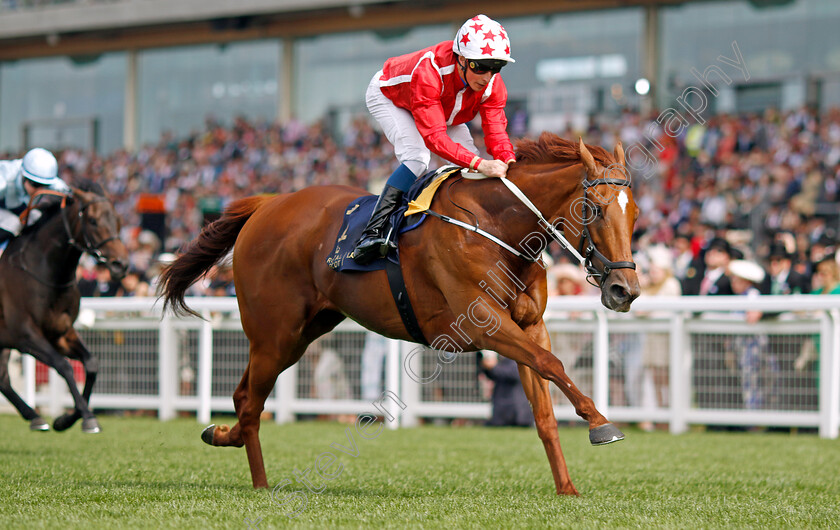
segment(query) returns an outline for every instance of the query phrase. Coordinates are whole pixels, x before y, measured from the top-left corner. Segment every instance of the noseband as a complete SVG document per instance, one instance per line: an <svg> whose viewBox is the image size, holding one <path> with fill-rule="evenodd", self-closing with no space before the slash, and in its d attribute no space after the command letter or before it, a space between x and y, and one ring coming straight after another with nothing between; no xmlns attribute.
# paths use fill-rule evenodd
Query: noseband
<svg viewBox="0 0 840 530"><path fill-rule="evenodd" d="M616 186L629 187L632 182L628 179L602 178L590 181L586 178L583 182L583 216L584 222L582 223L583 233L578 249L579 254L583 255L583 265L587 273L587 282L596 287L602 287L611 272L616 269L636 269L636 264L631 261L612 261L596 248L588 227L589 223L603 214L600 204L594 206L591 219L587 214L592 203L587 196L588 189L597 186L607 184ZM599 272L592 262L594 256L603 266L603 270ZM597 284L590 280L593 278L597 279Z"/></svg>

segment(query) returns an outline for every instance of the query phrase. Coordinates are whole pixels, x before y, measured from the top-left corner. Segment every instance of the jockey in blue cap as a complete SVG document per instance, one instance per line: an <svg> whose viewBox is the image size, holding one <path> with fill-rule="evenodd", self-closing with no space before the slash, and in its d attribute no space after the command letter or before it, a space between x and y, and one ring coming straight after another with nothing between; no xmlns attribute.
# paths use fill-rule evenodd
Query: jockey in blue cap
<svg viewBox="0 0 840 530"><path fill-rule="evenodd" d="M0 161L0 242L10 239L20 234L22 228L19 216L26 207L31 197L38 189L45 188L57 191L68 192L70 188L65 182L58 177L58 164L54 155L43 148L34 148L27 152L22 159L7 161Z"/></svg>

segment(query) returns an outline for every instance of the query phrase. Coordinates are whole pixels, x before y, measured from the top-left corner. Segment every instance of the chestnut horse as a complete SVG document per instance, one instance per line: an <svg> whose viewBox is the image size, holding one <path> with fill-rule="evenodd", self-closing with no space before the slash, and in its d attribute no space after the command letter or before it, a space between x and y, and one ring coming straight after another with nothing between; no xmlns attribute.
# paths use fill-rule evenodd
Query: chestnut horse
<svg viewBox="0 0 840 530"><path fill-rule="evenodd" d="M30 421L30 429L40 431L49 430L49 426L11 387L8 371L10 348L15 348L32 356L56 370L68 385L75 404L74 410L54 420L55 431L65 431L81 418L83 433L99 433L100 425L88 405L98 371L98 361L87 348L73 326L80 310L80 294L76 280L76 271L81 255L88 252L100 263L107 265L115 279L123 278L128 266L128 250L119 238L119 220L114 208L99 185L90 181L83 181L68 194L43 189L32 196L26 216L37 210L42 215L39 220L24 229L21 235L10 241L0 260L0 385L0 391L16 408L23 418ZM81 360L86 373L84 389L79 393L69 359Z"/></svg>
<svg viewBox="0 0 840 530"><path fill-rule="evenodd" d="M384 336L414 342L401 320L384 271L365 273L338 273L326 265L347 206L364 192L345 186L319 186L284 195L251 197L232 202L220 219L207 226L162 275L161 292L167 306L179 314L192 313L184 298L187 288L233 247L234 279L243 328L250 341L249 363L233 396L238 424L206 428L201 439L214 446L245 446L254 488L268 487L259 438L260 414L279 374L300 359L309 344L348 317ZM518 362L523 386L533 408L539 437L544 443L558 494L577 495L562 453L548 385L550 380L564 392L580 417L589 423L591 443L600 444L623 439L623 434L606 419L568 377L560 360L553 354L543 316L547 300L546 270L538 260L524 259L487 238L432 217L418 228L400 236L399 252L407 290L423 335L442 350L440 338L462 337L462 351L493 350ZM516 162L509 167L508 177L552 224L563 229L569 241L583 253L590 275L598 276L602 302L609 309L626 312L640 291L631 252L631 237L637 213L625 171L623 150L618 145L614 157L601 148L578 145L545 132L538 141L518 141ZM545 232L536 215L497 178L469 181L458 178L439 190L431 206L435 212L479 227L512 246ZM510 275L506 293L497 285L495 295L487 289L486 274L503 270ZM606 198L620 189L618 200L582 201L588 194ZM608 177L618 167L620 179Z"/></svg>

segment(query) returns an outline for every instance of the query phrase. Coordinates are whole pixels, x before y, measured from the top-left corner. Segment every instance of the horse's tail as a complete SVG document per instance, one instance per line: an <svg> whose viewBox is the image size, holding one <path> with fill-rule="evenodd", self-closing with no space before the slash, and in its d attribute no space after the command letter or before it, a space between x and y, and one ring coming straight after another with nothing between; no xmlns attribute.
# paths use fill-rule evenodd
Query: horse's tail
<svg viewBox="0 0 840 530"><path fill-rule="evenodd" d="M177 315L190 314L201 317L198 313L187 306L184 298L188 288L229 252L234 245L238 235L245 223L264 202L273 197L265 195L246 198L234 201L224 212L220 218L206 226L196 238L188 244L183 253L160 273L158 291L159 295L164 298L164 313L168 307Z"/></svg>

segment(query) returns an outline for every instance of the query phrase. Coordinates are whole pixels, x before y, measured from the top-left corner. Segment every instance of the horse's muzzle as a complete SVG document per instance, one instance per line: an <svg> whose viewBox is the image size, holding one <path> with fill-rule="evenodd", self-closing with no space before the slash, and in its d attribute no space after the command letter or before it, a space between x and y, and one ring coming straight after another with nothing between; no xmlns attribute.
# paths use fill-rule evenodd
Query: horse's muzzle
<svg viewBox="0 0 840 530"><path fill-rule="evenodd" d="M113 279L118 281L123 279L127 273L128 267L127 262L119 259L115 259L113 260L108 260L106 264L110 272Z"/></svg>
<svg viewBox="0 0 840 530"><path fill-rule="evenodd" d="M632 303L640 294L640 287L638 279L634 271L613 271L610 276L601 288L601 296L602 304L609 309L619 312L628 312Z"/></svg>

